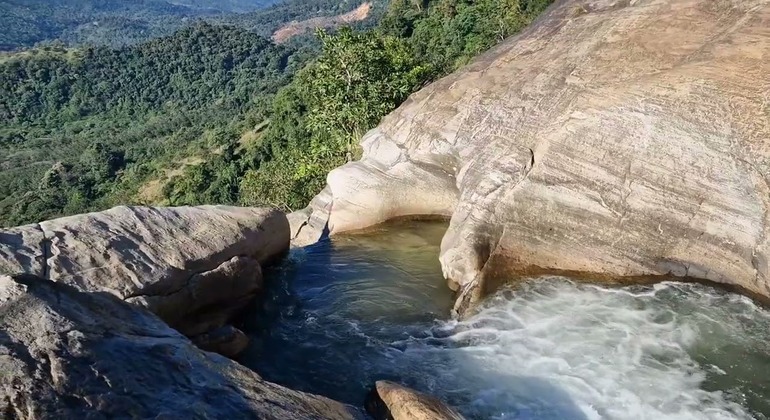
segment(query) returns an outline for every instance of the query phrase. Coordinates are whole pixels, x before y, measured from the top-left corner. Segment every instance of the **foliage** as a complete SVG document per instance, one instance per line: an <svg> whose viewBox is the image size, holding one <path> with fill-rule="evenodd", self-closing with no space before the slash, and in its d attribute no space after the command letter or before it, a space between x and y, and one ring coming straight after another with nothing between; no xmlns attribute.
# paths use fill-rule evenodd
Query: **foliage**
<svg viewBox="0 0 770 420"><path fill-rule="evenodd" d="M299 40L278 47L258 35L234 28L198 24L171 37L123 48L89 47L73 50L58 44L0 58L0 174L0 225L13 225L68 214L133 203L178 205L212 203L278 206L288 210L303 207L324 185L329 170L357 157L356 142L383 117L423 85L451 71L532 21L547 5L548 0L392 0L378 27L364 31L344 28L334 33L318 32L319 50ZM276 13L312 13L312 4L300 0L268 8Z"/></svg>
<svg viewBox="0 0 770 420"><path fill-rule="evenodd" d="M441 0L431 1L409 0L392 0L377 29L358 33L345 28L334 35L319 32L324 49L318 59L296 75L292 83L277 96L274 104L270 129L263 140L267 149L262 158L265 162L247 171L241 185L241 202L245 204L267 204L290 209L302 208L323 187L328 171L350 159L354 152L352 145L368 130L374 127L382 117L399 105L411 93L427 82L454 70L480 52L522 29L547 7L549 0Z"/></svg>
<svg viewBox="0 0 770 420"><path fill-rule="evenodd" d="M292 209L305 205L308 199L323 187L327 172L354 157L354 142L426 80L427 73L411 55L406 43L400 39L380 36L374 32L355 32L347 28L332 36L322 31L317 32L324 48L318 59L297 74L292 84L281 91L275 99L270 127L263 141L264 148L261 167L247 172L241 187L243 204L266 204Z"/></svg>
<svg viewBox="0 0 770 420"><path fill-rule="evenodd" d="M525 27L550 4L550 0L438 0L427 2L421 2L417 0L393 0L379 26L383 33L409 38L414 48L414 54L433 66L439 73L446 73L466 63L472 58Z"/></svg>
<svg viewBox="0 0 770 420"><path fill-rule="evenodd" d="M202 10L184 6L161 0L146 0L141 2L118 0L1 0L0 5L0 24L3 28L0 38L0 50L9 50L32 45L46 40L81 41L80 37L89 37L92 33L108 36L106 44L117 45L168 33L162 28L168 28L172 31L180 27L183 19L202 17L211 14L212 10Z"/></svg>
<svg viewBox="0 0 770 420"><path fill-rule="evenodd" d="M211 9L229 12L243 13L248 12L268 6L273 1L267 0L175 0L172 4L178 4L194 8L203 9Z"/></svg>
<svg viewBox="0 0 770 420"><path fill-rule="evenodd" d="M0 155L0 224L9 225L29 222L52 216L102 208L114 204L144 201L136 195L147 179L163 176L168 167L183 166L184 159L192 156L234 158L226 153L241 131L262 120L271 95L288 82L290 76L301 63L295 61L291 50L273 45L262 37L234 28L199 24L166 38L127 48L90 47L75 51L59 48L42 49L13 56L0 63ZM202 195L210 200L228 198L224 194ZM175 198L198 196L191 194L175 194ZM231 195L227 202L236 202Z"/></svg>
<svg viewBox="0 0 770 420"><path fill-rule="evenodd" d="M248 171L241 185L241 201L246 204L266 204L292 209L301 207L323 187L326 174L335 167L353 158L355 142L382 117L398 105L427 79L428 73L412 55L407 43L402 39L381 36L374 31L358 32L345 28L333 36L323 31L317 32L323 47L319 58L296 75L292 83L278 94L274 102L270 128L264 138L263 162L257 169Z"/></svg>
<svg viewBox="0 0 770 420"><path fill-rule="evenodd" d="M311 132L318 137L330 136L331 140L340 143L339 148L349 148L350 143L360 138L366 130L377 124L380 118L389 112L427 79L428 71L412 55L405 41L394 37L380 36L374 32L354 32L348 28L344 28L333 37L322 31L318 33L323 45L322 54L317 61L299 73L296 82L306 99L308 107L307 125ZM334 148L334 145L318 144L318 148Z"/></svg>
<svg viewBox="0 0 770 420"><path fill-rule="evenodd" d="M87 116L109 112L114 114L129 113L143 113L164 107L177 107L198 108L207 101L220 100L223 106L239 108L248 103L253 93L264 87L264 80L269 80L281 73L288 55L261 37L233 28L201 24L193 28L184 29L172 38L153 41L136 47L113 50L105 47L88 47L70 56L64 56L59 52L8 60L0 69L0 118L15 124L34 123L50 127Z"/></svg>
<svg viewBox="0 0 770 420"><path fill-rule="evenodd" d="M98 45L114 47L126 46L169 35L180 29L205 21L213 24L238 26L268 37L278 28L287 22L321 16L330 16L350 11L361 3L356 0L287 0L273 6L274 0L62 0L0 0L0 51L11 51L52 42L62 42L67 46ZM382 10L381 1L375 0L377 13Z"/></svg>

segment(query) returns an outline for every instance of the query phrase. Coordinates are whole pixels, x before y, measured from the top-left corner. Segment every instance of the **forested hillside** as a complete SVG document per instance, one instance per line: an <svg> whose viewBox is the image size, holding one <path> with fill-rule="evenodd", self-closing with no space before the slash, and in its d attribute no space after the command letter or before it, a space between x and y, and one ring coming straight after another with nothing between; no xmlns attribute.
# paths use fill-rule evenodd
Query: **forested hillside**
<svg viewBox="0 0 770 420"><path fill-rule="evenodd" d="M358 155L357 139L421 86L443 75L527 24L544 9L548 1L478 1L438 0L426 3L396 0L391 3L377 27L366 30L343 29L335 33L317 33L323 51L301 47L301 41L278 47L256 34L233 27L198 24L165 38L126 48L91 47L76 49L50 46L0 58L0 200L0 225L8 226L123 204L266 204L293 210L302 206L322 188L327 171Z"/></svg>
<svg viewBox="0 0 770 420"><path fill-rule="evenodd" d="M258 9L262 8L274 2L273 0L170 0L170 3L175 4L184 5L190 7L202 9L212 9L226 12L243 13L249 12Z"/></svg>
<svg viewBox="0 0 770 420"><path fill-rule="evenodd" d="M55 49L37 50L8 58L0 65L0 119L4 122L0 131L0 219L3 225L15 224L103 207L123 202L135 202L140 181L174 164L175 160L204 155L212 151L226 154L235 134L263 119L259 114L260 104L287 81L295 64L291 50L275 46L262 37L239 29L201 24L181 31L173 36L130 48L114 50L103 47L75 50ZM232 197L208 197L210 201L232 201Z"/></svg>
<svg viewBox="0 0 770 420"><path fill-rule="evenodd" d="M272 5L276 0L144 0L140 1L112 0L0 0L0 51L9 51L33 46L41 43L58 42L68 46L89 45L101 45L119 47L169 35L182 28L204 21L216 24L234 25L251 30L268 37L278 27L293 20L302 20L319 16L331 16L352 10L361 3L356 0L291 0ZM378 12L383 2L376 2Z"/></svg>
<svg viewBox="0 0 770 420"><path fill-rule="evenodd" d="M101 40L104 44L116 46L151 38L173 31L189 19L215 13L215 10L201 10L161 0L148 0L140 2L117 0L1 0L0 4L0 25L4 29L0 34L0 49L7 50L30 46L43 41L59 40L68 43L75 43Z"/></svg>
<svg viewBox="0 0 770 420"><path fill-rule="evenodd" d="M212 194L207 188L197 190L189 185L208 186L223 168L229 168L224 173L236 172L242 178L239 203L249 205L267 204L288 209L300 209L324 186L326 173L358 154L357 142L364 133L375 126L382 117L397 107L411 92L466 63L473 57L526 26L547 7L550 1L486 0L472 2L460 0L438 0L427 3L417 3L407 0L393 0L377 28L366 31L343 30L335 35L320 34L323 46L321 55L295 76L291 84L281 90L271 105L269 126L260 137L260 147L256 152L247 150L237 153L232 160L215 159L190 169L173 183L172 192L178 185L185 194L171 194L171 204L188 204L206 202L205 196Z"/></svg>

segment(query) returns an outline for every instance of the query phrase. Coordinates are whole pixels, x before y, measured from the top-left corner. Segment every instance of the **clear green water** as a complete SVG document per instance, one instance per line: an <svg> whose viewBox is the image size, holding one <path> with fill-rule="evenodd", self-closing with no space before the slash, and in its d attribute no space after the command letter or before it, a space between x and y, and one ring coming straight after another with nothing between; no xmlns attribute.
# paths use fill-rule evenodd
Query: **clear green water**
<svg viewBox="0 0 770 420"><path fill-rule="evenodd" d="M515 290L504 290L489 298L480 313L462 322L447 319L453 298L443 279L437 259L439 243L446 227L444 223L404 222L385 226L365 234L345 236L292 253L286 264L274 270L266 303L248 316L245 327L254 341L241 361L271 381L361 406L368 388L378 379L390 379L442 397L471 418L488 419L699 419L770 418L770 313L745 298L707 287L670 282L652 286L610 288L574 283L562 278L533 279Z"/></svg>

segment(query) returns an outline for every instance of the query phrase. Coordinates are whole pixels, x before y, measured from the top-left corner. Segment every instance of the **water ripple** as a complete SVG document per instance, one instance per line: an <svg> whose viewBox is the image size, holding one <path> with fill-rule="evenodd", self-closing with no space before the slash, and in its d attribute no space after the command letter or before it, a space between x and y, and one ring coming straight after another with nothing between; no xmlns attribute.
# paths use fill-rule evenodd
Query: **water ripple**
<svg viewBox="0 0 770 420"><path fill-rule="evenodd" d="M461 322L445 319L453 302L436 259L444 224L385 227L377 234L338 238L333 242L291 253L290 261L276 273L280 280L272 284L267 305L255 311L246 329L252 333L255 342L242 361L270 380L360 406L367 388L377 379L391 379L447 399L471 419L767 419L770 409L770 314L747 298L703 286L667 282L651 286L609 287L581 284L554 277L533 280L490 296L477 314Z"/></svg>

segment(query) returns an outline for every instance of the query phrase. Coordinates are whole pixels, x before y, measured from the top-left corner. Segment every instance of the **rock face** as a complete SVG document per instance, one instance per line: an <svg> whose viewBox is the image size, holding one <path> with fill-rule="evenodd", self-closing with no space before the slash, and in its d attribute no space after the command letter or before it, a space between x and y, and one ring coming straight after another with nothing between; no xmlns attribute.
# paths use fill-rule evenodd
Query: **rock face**
<svg viewBox="0 0 770 420"><path fill-rule="evenodd" d="M0 276L0 411L7 419L116 418L250 418L273 419L353 419L356 415L349 407L325 398L290 390L262 380L256 373L222 356L200 351L190 341L149 312L105 293L83 293L66 284L53 282L31 275L20 275L14 277Z"/></svg>
<svg viewBox="0 0 770 420"><path fill-rule="evenodd" d="M369 414L377 420L464 420L463 416L436 398L410 389L389 381L378 381L367 398L366 407Z"/></svg>
<svg viewBox="0 0 770 420"><path fill-rule="evenodd" d="M251 300L262 286L261 265L281 255L287 250L289 241L289 224L284 214L275 210L218 206L171 208L117 207L107 211L67 217L26 226L0 231L0 274L30 273L44 278L74 286L81 291L106 292L126 301L148 308L177 330L191 337L205 334L194 341L201 343L210 342L215 335L217 345L209 348L226 348L232 350L243 347L243 336L226 329L232 334L210 333L224 326L231 317ZM236 340L231 345L221 342L226 336Z"/></svg>
<svg viewBox="0 0 770 420"><path fill-rule="evenodd" d="M451 223L442 244L440 260L451 286L460 290L459 311L497 286L498 282L541 273L555 273L611 281L648 281L667 276L706 280L734 286L757 296L770 297L770 2L766 0L599 0L593 1L561 0L527 30L478 58L475 63L419 91L363 139L364 158L330 172L326 190L296 219L294 235L298 244L316 239L325 227L331 234L364 227L406 214L451 214Z"/></svg>

